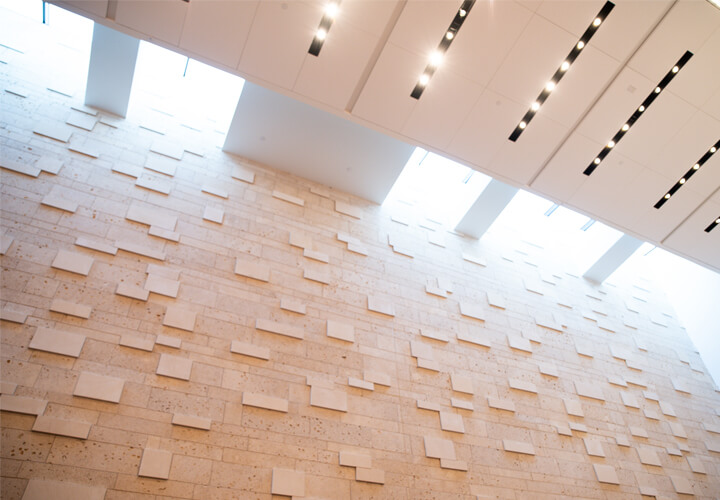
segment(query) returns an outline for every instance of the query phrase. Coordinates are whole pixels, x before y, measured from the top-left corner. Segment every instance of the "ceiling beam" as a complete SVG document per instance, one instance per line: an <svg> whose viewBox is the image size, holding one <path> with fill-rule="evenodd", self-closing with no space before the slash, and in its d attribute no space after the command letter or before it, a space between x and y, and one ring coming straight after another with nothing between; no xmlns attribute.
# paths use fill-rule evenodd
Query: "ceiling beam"
<svg viewBox="0 0 720 500"><path fill-rule="evenodd" d="M643 243L643 241L625 234L583 274L583 277L594 282L601 283L606 279L626 261Z"/></svg>
<svg viewBox="0 0 720 500"><path fill-rule="evenodd" d="M496 180L492 179L467 212L455 229L457 231L472 237L481 238L500 214L510 202L518 191L518 188L513 187Z"/></svg>

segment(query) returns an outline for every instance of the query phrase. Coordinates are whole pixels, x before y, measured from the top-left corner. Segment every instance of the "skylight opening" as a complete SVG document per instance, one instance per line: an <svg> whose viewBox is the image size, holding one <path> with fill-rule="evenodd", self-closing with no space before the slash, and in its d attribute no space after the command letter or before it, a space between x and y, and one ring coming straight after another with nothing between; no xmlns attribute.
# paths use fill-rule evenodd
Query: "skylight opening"
<svg viewBox="0 0 720 500"><path fill-rule="evenodd" d="M490 177L463 165L417 147L382 204L392 210L401 210L409 205L414 206L413 211L424 214L427 219L437 221L450 228L454 228L490 181Z"/></svg>

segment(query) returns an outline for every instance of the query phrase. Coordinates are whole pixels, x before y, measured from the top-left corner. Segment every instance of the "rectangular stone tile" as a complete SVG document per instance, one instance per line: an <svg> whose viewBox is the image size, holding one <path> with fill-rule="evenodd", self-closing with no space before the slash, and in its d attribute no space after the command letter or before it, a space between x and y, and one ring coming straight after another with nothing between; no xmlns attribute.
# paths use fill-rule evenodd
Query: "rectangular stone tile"
<svg viewBox="0 0 720 500"><path fill-rule="evenodd" d="M558 423L555 425L558 435L568 436L572 437L572 433L570 427L565 423Z"/></svg>
<svg viewBox="0 0 720 500"><path fill-rule="evenodd" d="M14 238L6 234L5 234L0 237L0 255L5 255L14 241Z"/></svg>
<svg viewBox="0 0 720 500"><path fill-rule="evenodd" d="M623 447L630 447L631 445L630 441L626 435L617 435L616 434L615 439L617 445Z"/></svg>
<svg viewBox="0 0 720 500"><path fill-rule="evenodd" d="M456 460L455 449L452 441L450 440L428 436L424 436L424 442L426 457L433 458L453 460Z"/></svg>
<svg viewBox="0 0 720 500"><path fill-rule="evenodd" d="M135 183L136 186L166 195L170 193L171 188L171 184L166 180L160 179L155 176L149 175L146 173L142 173L137 179Z"/></svg>
<svg viewBox="0 0 720 500"><path fill-rule="evenodd" d="M329 257L327 254L307 248L304 248L303 255L304 257L320 262L325 263L329 263Z"/></svg>
<svg viewBox="0 0 720 500"><path fill-rule="evenodd" d="M270 267L262 264L243 260L240 258L236 258L236 263L234 272L239 275L266 282L269 282L270 276Z"/></svg>
<svg viewBox="0 0 720 500"><path fill-rule="evenodd" d="M587 433L589 431L588 430L587 426L581 423L575 422L569 422L568 425L569 426L571 430L581 432Z"/></svg>
<svg viewBox="0 0 720 500"><path fill-rule="evenodd" d="M102 486L93 486L85 484L79 484L66 481L56 481L33 478L31 478L28 483L21 500L104 500L106 495L106 488Z"/></svg>
<svg viewBox="0 0 720 500"><path fill-rule="evenodd" d="M64 143L68 142L72 134L72 130L67 126L51 121L41 121L34 126L33 133L50 138Z"/></svg>
<svg viewBox="0 0 720 500"><path fill-rule="evenodd" d="M347 242L347 247L348 251L364 256L369 256L369 248L364 245L358 242L354 241Z"/></svg>
<svg viewBox="0 0 720 500"><path fill-rule="evenodd" d="M470 411L474 411L474 407L471 401L467 401L459 398L451 397L451 406L455 408L458 408Z"/></svg>
<svg viewBox="0 0 720 500"><path fill-rule="evenodd" d="M644 410L643 408L643 413L646 418L653 420L660 420L660 416L659 415L656 411L646 408Z"/></svg>
<svg viewBox="0 0 720 500"><path fill-rule="evenodd" d="M601 441L594 439L589 438L585 438L584 441L586 451L588 455L593 456L601 457L605 457L605 453L603 449Z"/></svg>
<svg viewBox="0 0 720 500"><path fill-rule="evenodd" d="M534 320L536 325L552 330L563 333L562 323L556 319L552 313L539 313L534 315Z"/></svg>
<svg viewBox="0 0 720 500"><path fill-rule="evenodd" d="M354 326L352 325L329 319L328 318L326 328L326 333L328 337L334 338L348 342L354 342Z"/></svg>
<svg viewBox="0 0 720 500"><path fill-rule="evenodd" d="M372 467L372 461L370 455L361 454L356 452L348 451L339 451L339 465L343 466L352 467L359 467L368 469Z"/></svg>
<svg viewBox="0 0 720 500"><path fill-rule="evenodd" d="M673 406L669 403L663 401L659 401L659 406L662 413L667 416L671 416L675 417L677 416Z"/></svg>
<svg viewBox="0 0 720 500"><path fill-rule="evenodd" d="M673 436L681 438L686 439L688 438L687 434L682 424L678 422L668 422L671 432Z"/></svg>
<svg viewBox="0 0 720 500"><path fill-rule="evenodd" d="M530 443L503 439L503 447L505 451L523 454L531 455L535 455L535 451L533 445Z"/></svg>
<svg viewBox="0 0 720 500"><path fill-rule="evenodd" d="M62 196L62 192L58 190L54 189L41 199L41 204L71 213L75 213L78 207L78 203L75 201Z"/></svg>
<svg viewBox="0 0 720 500"><path fill-rule="evenodd" d="M148 263L146 268L145 273L149 275L154 275L163 277L167 279L175 281L179 280L180 274L180 270L175 268L169 267L164 265L160 265L152 263Z"/></svg>
<svg viewBox="0 0 720 500"><path fill-rule="evenodd" d="M701 459L697 457L688 456L687 461L690 468L694 473L706 475L707 473L706 469Z"/></svg>
<svg viewBox="0 0 720 500"><path fill-rule="evenodd" d="M360 467L356 467L356 481L372 483L377 484L385 484L385 472L380 469L373 469Z"/></svg>
<svg viewBox="0 0 720 500"><path fill-rule="evenodd" d="M651 465L660 467L662 465L656 451L650 447L640 446L637 450L640 462L647 465Z"/></svg>
<svg viewBox="0 0 720 500"><path fill-rule="evenodd" d="M202 192L216 196L221 198L228 199L230 194L225 190L215 186L208 184L206 184L201 187Z"/></svg>
<svg viewBox="0 0 720 500"><path fill-rule="evenodd" d="M17 384L15 383L4 381L0 381L0 394L8 395L12 395L15 391L17 387Z"/></svg>
<svg viewBox="0 0 720 500"><path fill-rule="evenodd" d="M497 292L493 291L487 291L488 304L494 307L501 309L507 309L507 301L505 297L501 294Z"/></svg>
<svg viewBox="0 0 720 500"><path fill-rule="evenodd" d="M68 150L86 156L96 159L100 156L101 152L97 145L91 142L87 141L81 142L75 142L68 145Z"/></svg>
<svg viewBox="0 0 720 500"><path fill-rule="evenodd" d="M242 165L234 165L232 171L231 176L236 179L250 184L254 184L255 173L247 167Z"/></svg>
<svg viewBox="0 0 720 500"><path fill-rule="evenodd" d="M83 422L67 420L41 415L36 417L32 430L38 432L82 439L87 439L92 424Z"/></svg>
<svg viewBox="0 0 720 500"><path fill-rule="evenodd" d="M173 455L172 452L164 450L149 448L144 448L142 457L138 473L138 476L160 479L168 479Z"/></svg>
<svg viewBox="0 0 720 500"><path fill-rule="evenodd" d="M189 380L192 368L193 361L189 359L166 354L161 354L158 366L155 374L184 380Z"/></svg>
<svg viewBox="0 0 720 500"><path fill-rule="evenodd" d="M677 476L671 475L670 478L674 488L677 493L689 495L694 495L694 491L690 482L687 478L681 476Z"/></svg>
<svg viewBox="0 0 720 500"><path fill-rule="evenodd" d="M279 468L273 468L272 476L271 493L274 495L283 495L293 497L301 497L305 496L305 472Z"/></svg>
<svg viewBox="0 0 720 500"><path fill-rule="evenodd" d="M443 298L447 298L447 292L437 286L429 284L426 284L425 289L426 293L439 297Z"/></svg>
<svg viewBox="0 0 720 500"><path fill-rule="evenodd" d="M74 357L78 357L84 344L85 336L60 330L38 327L28 347L34 349Z"/></svg>
<svg viewBox="0 0 720 500"><path fill-rule="evenodd" d="M689 394L691 393L689 385L685 380L680 379L674 376L671 380L673 387L676 391L684 393Z"/></svg>
<svg viewBox="0 0 720 500"><path fill-rule="evenodd" d="M362 219L362 210L358 207L351 205L348 203L337 200L335 202L335 211L342 214L350 216L357 219Z"/></svg>
<svg viewBox="0 0 720 500"><path fill-rule="evenodd" d="M93 258L85 255L61 249L53 261L51 267L87 276L94 261Z"/></svg>
<svg viewBox="0 0 720 500"><path fill-rule="evenodd" d="M89 131L92 131L95 126L97 122L97 118L87 114L83 113L72 113L66 121L66 124Z"/></svg>
<svg viewBox="0 0 720 500"><path fill-rule="evenodd" d="M417 364L418 368L420 368L436 372L440 372L442 368L441 364L435 360L424 358L417 358Z"/></svg>
<svg viewBox="0 0 720 500"><path fill-rule="evenodd" d="M609 374L607 377L608 383L618 386L627 388L629 386L628 385L624 378L621 376L613 374Z"/></svg>
<svg viewBox="0 0 720 500"><path fill-rule="evenodd" d="M443 248L446 248L446 243L445 236L438 232L431 232L427 234L428 242L433 245Z"/></svg>
<svg viewBox="0 0 720 500"><path fill-rule="evenodd" d="M575 381L574 383L577 394L581 396L602 401L605 401L605 399L601 389L598 385L590 383L581 382Z"/></svg>
<svg viewBox="0 0 720 500"><path fill-rule="evenodd" d="M131 164L127 162L121 161L114 161L111 167L111 171L132 177L136 179L142 175L143 171L142 167Z"/></svg>
<svg viewBox="0 0 720 500"><path fill-rule="evenodd" d="M489 340L485 338L483 334L479 331L459 331L457 334L457 338L458 340L470 343L484 347L490 348L491 344Z"/></svg>
<svg viewBox="0 0 720 500"><path fill-rule="evenodd" d="M334 390L323 387L316 386L312 386L310 396L310 405L323 408L344 412L347 412L347 396L345 392L341 390Z"/></svg>
<svg viewBox="0 0 720 500"><path fill-rule="evenodd" d="M166 212L155 206L149 205L143 205L136 203L132 203L128 209L125 218L129 220L150 226L155 226L172 231L174 231L177 223L177 216Z"/></svg>
<svg viewBox="0 0 720 500"><path fill-rule="evenodd" d="M247 356L265 360L269 360L270 356L270 350L266 348L252 344L243 342L237 340L233 340L231 344L231 352Z"/></svg>
<svg viewBox="0 0 720 500"><path fill-rule="evenodd" d="M444 332L436 329L428 328L421 328L420 333L422 337L429 338L442 342L449 342L449 336Z"/></svg>
<svg viewBox="0 0 720 500"><path fill-rule="evenodd" d="M312 241L310 237L307 233L295 230L289 232L289 243L291 246L304 249L312 247Z"/></svg>
<svg viewBox="0 0 720 500"><path fill-rule="evenodd" d="M532 353L532 347L530 341L519 335L512 334L508 334L507 337L509 347L513 349L522 351Z"/></svg>
<svg viewBox="0 0 720 500"><path fill-rule="evenodd" d="M462 376L457 374L451 374L451 386L454 391L462 392L468 394L474 394L473 381L471 377Z"/></svg>
<svg viewBox="0 0 720 500"><path fill-rule="evenodd" d="M72 110L80 112L86 114L90 116L95 116L98 114L97 110L83 104L75 104L71 106Z"/></svg>
<svg viewBox="0 0 720 500"><path fill-rule="evenodd" d="M62 160L54 158L47 156L42 156L36 161L35 166L36 167L43 171L54 175L58 174L64 164Z"/></svg>
<svg viewBox="0 0 720 500"><path fill-rule="evenodd" d="M491 396L488 396L487 400L488 402L488 406L491 408L503 410L511 412L515 412L515 408L514 404L511 400L503 399Z"/></svg>
<svg viewBox="0 0 720 500"><path fill-rule="evenodd" d="M564 404L567 414L574 416L580 417L584 417L584 412L583 412L581 403L579 400L564 398L563 400Z"/></svg>
<svg viewBox="0 0 720 500"><path fill-rule="evenodd" d="M304 269L303 276L306 279L327 285L331 283L331 274L329 269L320 269L313 267L308 267Z"/></svg>
<svg viewBox="0 0 720 500"><path fill-rule="evenodd" d="M422 400L417 400L417 407L420 409L424 409L426 410L439 412L441 411L441 407L438 403Z"/></svg>
<svg viewBox="0 0 720 500"><path fill-rule="evenodd" d="M305 203L303 199L291 195L275 189L272 193L273 197L287 202L293 204L304 207Z"/></svg>
<svg viewBox="0 0 720 500"><path fill-rule="evenodd" d="M178 349L181 347L181 339L162 334L158 334L156 338L156 344Z"/></svg>
<svg viewBox="0 0 720 500"><path fill-rule="evenodd" d="M388 387L391 386L391 377L384 373L378 371L372 370L365 370L363 376L364 380L371 382L375 384Z"/></svg>
<svg viewBox="0 0 720 500"><path fill-rule="evenodd" d="M156 274L149 274L144 285L144 289L150 292L169 297L176 298L179 291L180 282L177 280L172 280Z"/></svg>
<svg viewBox="0 0 720 500"><path fill-rule="evenodd" d="M647 440L648 436L647 430L642 427L636 426L629 426L629 430L632 436L637 437L646 438Z"/></svg>
<svg viewBox="0 0 720 500"><path fill-rule="evenodd" d="M205 418L196 416L180 414L173 414L172 423L174 425L204 430L210 430L212 421L208 418Z"/></svg>
<svg viewBox="0 0 720 500"><path fill-rule="evenodd" d="M170 177L173 177L176 173L178 162L174 160L155 155L149 155L145 161L144 168L151 170Z"/></svg>
<svg viewBox="0 0 720 500"><path fill-rule="evenodd" d="M248 406L256 407L286 413L288 412L288 401L285 399L269 396L262 394L247 392L243 392L242 399L242 404Z"/></svg>
<svg viewBox="0 0 720 500"><path fill-rule="evenodd" d="M155 140L150 147L150 151L176 160L181 160L184 152L183 146L174 143L166 140Z"/></svg>
<svg viewBox="0 0 720 500"><path fill-rule="evenodd" d="M30 92L26 89L18 87L7 87L6 89L5 87L5 92L9 93L18 97L25 98L27 98Z"/></svg>
<svg viewBox="0 0 720 500"><path fill-rule="evenodd" d="M22 162L16 161L11 160L6 158L0 158L0 167L21 174L36 178L40 175L41 170L33 165L30 165Z"/></svg>
<svg viewBox="0 0 720 500"><path fill-rule="evenodd" d="M122 282L117 285L115 293L119 295L143 301L147 301L150 292L141 287L126 282Z"/></svg>
<svg viewBox="0 0 720 500"><path fill-rule="evenodd" d="M79 237L75 239L74 245L94 250L112 255L116 255L117 251L117 248L109 244L102 242L83 237Z"/></svg>
<svg viewBox="0 0 720 500"><path fill-rule="evenodd" d="M152 338L148 339L135 334L126 333L122 335L120 340L119 345L127 347L150 352L153 350L155 343L155 339Z"/></svg>
<svg viewBox="0 0 720 500"><path fill-rule="evenodd" d="M7 394L3 394L0 398L0 410L5 411L23 414L34 415L40 415L44 413L48 401L34 398L13 395Z"/></svg>
<svg viewBox="0 0 720 500"><path fill-rule="evenodd" d="M616 470L612 466L603 464L592 464L598 481L602 483L613 484L617 485L620 484L617 475Z"/></svg>
<svg viewBox="0 0 720 500"><path fill-rule="evenodd" d="M468 471L468 465L466 461L458 460L450 460L440 458L440 464L441 468L462 471Z"/></svg>
<svg viewBox="0 0 720 500"><path fill-rule="evenodd" d="M300 314L306 314L306 304L300 300L288 297L281 298L280 307L281 309L293 312Z"/></svg>
<svg viewBox="0 0 720 500"><path fill-rule="evenodd" d="M172 231L162 228L158 226L150 226L148 230L149 235L175 242L179 242L181 236L179 232Z"/></svg>
<svg viewBox="0 0 720 500"><path fill-rule="evenodd" d="M366 381L353 377L348 377L348 386L352 387L372 391L374 390L374 383Z"/></svg>
<svg viewBox="0 0 720 500"><path fill-rule="evenodd" d="M639 409L640 407L639 403L636 397L629 393L623 392L619 392L623 403L627 407Z"/></svg>
<svg viewBox="0 0 720 500"><path fill-rule="evenodd" d="M441 411L439 413L440 419L441 429L445 431L460 433L465 433L465 430L462 416L458 414L447 412Z"/></svg>
<svg viewBox="0 0 720 500"><path fill-rule="evenodd" d="M0 320L7 321L20 324L24 324L27 319L28 314L19 310L16 310L6 306L0 310Z"/></svg>
<svg viewBox="0 0 720 500"><path fill-rule="evenodd" d="M224 214L224 210L221 208L208 205L205 208L203 216L203 219L212 222L219 224L223 224Z"/></svg>
<svg viewBox="0 0 720 500"><path fill-rule="evenodd" d="M116 403L119 403L124 386L124 380L119 378L106 376L84 371L79 375L73 395L93 399Z"/></svg>
<svg viewBox="0 0 720 500"><path fill-rule="evenodd" d="M115 246L119 249L131 253L143 256L162 261L164 261L166 257L165 252L151 248L125 240L115 240Z"/></svg>
<svg viewBox="0 0 720 500"><path fill-rule="evenodd" d="M541 374L557 378L559 377L559 373L557 368L554 364L547 362L538 362L538 368Z"/></svg>
<svg viewBox="0 0 720 500"><path fill-rule="evenodd" d="M510 388L527 392L537 394L538 391L536 385L530 382L521 379L513 378L509 378L508 381Z"/></svg>
<svg viewBox="0 0 720 500"><path fill-rule="evenodd" d="M196 320L196 313L187 309L185 306L167 306L164 318L163 319L163 325L193 332Z"/></svg>
<svg viewBox="0 0 720 500"><path fill-rule="evenodd" d="M389 316L395 316L394 305L390 302L368 294L367 300L368 310Z"/></svg>
<svg viewBox="0 0 720 500"><path fill-rule="evenodd" d="M302 340L304 337L304 332L302 328L299 328L292 325L280 323L258 318L255 325L256 329Z"/></svg>

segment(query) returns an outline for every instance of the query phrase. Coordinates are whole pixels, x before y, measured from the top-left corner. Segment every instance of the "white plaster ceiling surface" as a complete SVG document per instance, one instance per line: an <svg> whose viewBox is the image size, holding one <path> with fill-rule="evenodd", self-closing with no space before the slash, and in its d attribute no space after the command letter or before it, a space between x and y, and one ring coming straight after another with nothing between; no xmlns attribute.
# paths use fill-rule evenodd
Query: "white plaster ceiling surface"
<svg viewBox="0 0 720 500"><path fill-rule="evenodd" d="M602 7L605 0L477 0L441 64L418 101L409 95L460 6L462 0L344 0L318 58L307 53L327 1L237 0L89 0L84 2L58 3L112 27L158 43L236 73L253 82L355 122L454 159L505 182L539 193L628 233L677 252L720 271L720 251L715 233L703 232L714 216L710 197L720 188L720 154L713 158L659 211L652 206L720 137L720 10L705 0L616 0L614 8L516 143L507 139L532 103ZM582 175L585 168L686 50L695 54L591 176ZM329 170L321 161L307 177L318 179ZM379 199L387 184L383 180L369 199ZM325 148L325 138L318 132L316 148ZM288 143L298 142L289 129Z"/></svg>

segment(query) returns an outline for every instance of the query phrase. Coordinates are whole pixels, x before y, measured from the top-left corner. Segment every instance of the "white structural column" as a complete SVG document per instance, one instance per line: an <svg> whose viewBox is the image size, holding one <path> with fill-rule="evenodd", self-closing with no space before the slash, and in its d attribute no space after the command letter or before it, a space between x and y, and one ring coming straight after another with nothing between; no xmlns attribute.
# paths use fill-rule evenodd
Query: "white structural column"
<svg viewBox="0 0 720 500"><path fill-rule="evenodd" d="M625 234L592 265L583 275L584 278L600 283L606 279L617 269L642 245L643 241Z"/></svg>
<svg viewBox="0 0 720 500"><path fill-rule="evenodd" d="M94 27L85 98L85 104L97 108L125 117L127 112L140 40L96 23Z"/></svg>
<svg viewBox="0 0 720 500"><path fill-rule="evenodd" d="M473 204L454 230L476 238L480 239L513 198L518 191L518 189L493 179L486 187Z"/></svg>

